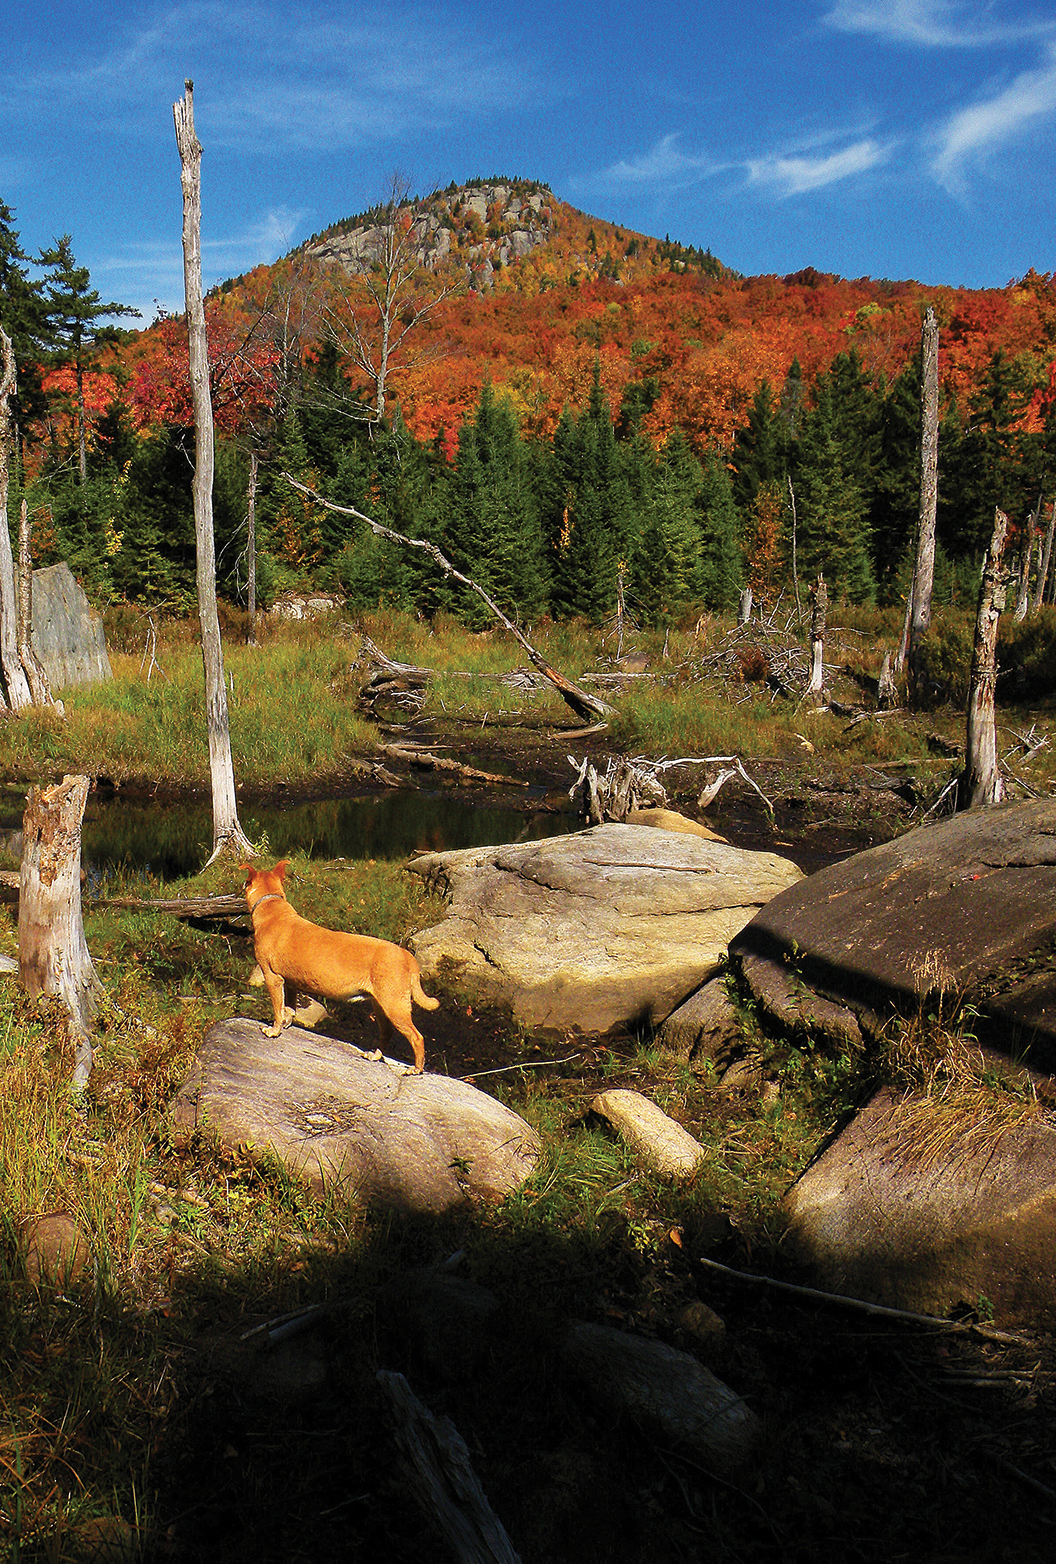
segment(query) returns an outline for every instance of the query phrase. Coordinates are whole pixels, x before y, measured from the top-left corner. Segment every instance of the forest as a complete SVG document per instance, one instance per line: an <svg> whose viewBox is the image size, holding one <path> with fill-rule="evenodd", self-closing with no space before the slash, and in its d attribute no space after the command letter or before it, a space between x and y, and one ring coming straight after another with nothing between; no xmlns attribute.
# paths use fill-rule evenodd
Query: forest
<svg viewBox="0 0 1056 1564"><path fill-rule="evenodd" d="M404 534L431 541L520 621L580 618L602 625L620 600L642 626L692 625L702 613L730 611L744 585L767 608L824 571L831 599L890 606L905 595L919 507L921 320L930 305L939 320L942 393L936 603L972 602L996 505L1010 516L1021 550L1043 531L1056 494L1056 279L1034 272L1004 288L983 291L821 275L738 277L708 253L625 232L563 204L543 187L515 182L449 189L418 202L403 192L275 263L215 289L207 301L218 447L214 501L219 593L235 604L247 601L247 517L254 516L254 596L263 607L291 590L339 590L353 610L393 604L429 616L443 609L475 628L484 610L431 564L294 492L283 474ZM128 310L99 298L67 239L32 260L23 250L10 207L0 206L0 321L14 341L19 374L9 511L28 503L34 565L67 560L97 605L124 602L178 614L194 602L193 431L184 323L170 316L134 332L114 324ZM358 267L323 259L341 234Z"/></svg>

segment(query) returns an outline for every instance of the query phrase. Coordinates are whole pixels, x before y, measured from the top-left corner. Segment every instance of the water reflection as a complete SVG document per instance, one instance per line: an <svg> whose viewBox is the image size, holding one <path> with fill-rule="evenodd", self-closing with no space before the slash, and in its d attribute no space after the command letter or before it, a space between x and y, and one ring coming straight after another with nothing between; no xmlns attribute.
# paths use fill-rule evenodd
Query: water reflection
<svg viewBox="0 0 1056 1564"><path fill-rule="evenodd" d="M405 859L417 850L443 850L521 840L532 840L566 833L579 825L574 816L471 806L450 795L429 795L414 789L398 789L374 798L337 798L297 804L240 808L240 821L247 835L256 842L266 837L268 855L276 859L296 852L323 859L346 858ZM212 841L212 814L209 805L132 803L89 796L82 833L82 859L90 873L122 864L148 870L163 880L195 873L208 858Z"/></svg>

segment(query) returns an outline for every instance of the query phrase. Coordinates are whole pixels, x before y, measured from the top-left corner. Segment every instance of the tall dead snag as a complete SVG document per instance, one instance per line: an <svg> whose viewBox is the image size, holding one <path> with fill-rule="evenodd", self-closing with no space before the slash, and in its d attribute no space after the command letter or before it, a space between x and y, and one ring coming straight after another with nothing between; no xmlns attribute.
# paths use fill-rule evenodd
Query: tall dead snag
<svg viewBox="0 0 1056 1564"><path fill-rule="evenodd" d="M805 694L813 696L822 696L824 679L823 654L827 615L827 589L822 575L820 575L811 591L811 632L812 670Z"/></svg>
<svg viewBox="0 0 1056 1564"><path fill-rule="evenodd" d="M995 716L996 648L999 620L1005 605L1007 580L1003 565L1003 556L1008 537L1009 519L1000 509L996 509L993 533L984 560L974 641L968 706L965 767L958 785L958 808L963 809L999 803L1003 795L1003 786L998 765Z"/></svg>
<svg viewBox="0 0 1056 1564"><path fill-rule="evenodd" d="M20 505L16 640L19 659L26 675L34 705L43 706L60 703L53 702L48 675L32 644L32 564L30 544L30 528L27 500L23 498Z"/></svg>
<svg viewBox="0 0 1056 1564"><path fill-rule="evenodd" d="M908 654L911 700L915 703L920 670L919 661L920 645L930 625L934 574L937 497L939 406L938 362L939 330L934 309L928 306L922 329L922 383L920 503L916 558L911 590Z"/></svg>
<svg viewBox="0 0 1056 1564"><path fill-rule="evenodd" d="M1043 603L1051 559L1054 535L1056 528L1056 500L1054 500L1048 524L1032 602L1032 610L1036 613Z"/></svg>
<svg viewBox="0 0 1056 1564"><path fill-rule="evenodd" d="M201 207L200 170L202 148L193 128L193 81L185 81L185 97L172 106L180 160L183 198L183 247L190 372L195 428L195 465L192 489L195 521L197 568L197 591L202 642L213 811L213 849L209 863L228 850L243 858L255 852L238 821L216 590L215 551L212 500L214 469L214 430L202 285L200 237Z"/></svg>
<svg viewBox="0 0 1056 1564"><path fill-rule="evenodd" d="M507 617L486 591L470 578L458 571L435 545L425 540L410 538L387 527L354 508L340 505L325 498L285 472L285 477L292 487L323 507L339 514L352 516L368 525L375 534L401 545L422 551L432 558L446 576L474 592L508 633L517 641L538 671L550 682L579 718L585 721L613 716L616 710L603 701L590 695L550 666L542 655L530 643L518 626Z"/></svg>
<svg viewBox="0 0 1056 1564"><path fill-rule="evenodd" d="M84 938L81 901L81 827L89 786L88 777L67 775L60 784L30 789L23 821L23 853L20 872L18 934L21 982L30 996L51 995L62 1000L68 1011L75 1044L74 1089L84 1090L92 1067L91 1029L103 992Z"/></svg>
<svg viewBox="0 0 1056 1564"><path fill-rule="evenodd" d="M9 481L9 460L12 443L10 399L14 394L17 384L15 363L11 339L0 329L0 453L0 541L0 667L7 702L13 712L33 705L31 690L18 651L16 596L14 577L14 565L7 516ZM5 706L4 694L0 691L0 707Z"/></svg>

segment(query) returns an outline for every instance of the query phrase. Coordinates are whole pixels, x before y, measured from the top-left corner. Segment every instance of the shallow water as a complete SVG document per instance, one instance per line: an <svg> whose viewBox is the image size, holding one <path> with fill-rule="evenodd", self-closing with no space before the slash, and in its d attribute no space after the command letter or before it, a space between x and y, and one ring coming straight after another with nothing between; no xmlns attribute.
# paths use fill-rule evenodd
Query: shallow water
<svg viewBox="0 0 1056 1564"><path fill-rule="evenodd" d="M387 791L374 798L335 798L292 804L239 808L240 825L253 842L266 844L266 855L277 858L297 853L324 859L405 859L418 850L443 850L564 834L579 824L573 815L472 806L448 794L431 795L412 788ZM212 811L208 804L134 802L89 796L82 833L82 860L89 875L123 866L169 880L197 872L208 858L212 841Z"/></svg>

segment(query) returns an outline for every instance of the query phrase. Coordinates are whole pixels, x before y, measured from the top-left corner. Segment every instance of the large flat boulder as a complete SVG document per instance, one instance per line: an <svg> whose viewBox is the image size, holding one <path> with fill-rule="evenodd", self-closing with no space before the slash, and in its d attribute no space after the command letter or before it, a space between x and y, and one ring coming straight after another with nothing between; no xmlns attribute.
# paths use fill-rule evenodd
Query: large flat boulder
<svg viewBox="0 0 1056 1564"><path fill-rule="evenodd" d="M776 854L740 850L723 842L639 826L612 823L548 840L422 855L407 865L450 897L446 919L416 936L411 945L427 979L448 972L474 1001L508 1005L517 1019L530 1028L604 1033L659 1022L716 971L731 939L769 899L801 879L801 870Z"/></svg>
<svg viewBox="0 0 1056 1564"><path fill-rule="evenodd" d="M373 1203L416 1211L439 1212L476 1199L499 1199L517 1189L532 1172L540 1152L535 1132L517 1115L468 1083L433 1074L418 1075L388 1061L370 1059L349 1044L292 1025L277 1038L266 1037L260 1022L239 1018L214 1024L206 1033L194 1066L175 1100L173 1115L176 1133L184 1138L203 1128L229 1146L249 1145L256 1153L276 1156L319 1194L337 1187Z"/></svg>
<svg viewBox="0 0 1056 1564"><path fill-rule="evenodd" d="M995 1040L1011 1049L1030 1045L1034 1062L1050 1069L1056 1050L1056 948L1052 937L1056 896L1056 800L1046 799L966 812L940 823L925 826L820 871L774 898L731 940L730 953L759 1001L781 1024L847 1041L878 1030L894 1008L913 1009L926 994L945 993L970 1000L997 1024Z"/></svg>
<svg viewBox="0 0 1056 1564"><path fill-rule="evenodd" d="M882 1089L798 1180L784 1201L788 1227L782 1248L808 1267L823 1288L891 1306L943 1316L963 1303L1006 1322L1056 1329L1056 1126L1038 1109L1010 1117L1008 1104L999 1110L980 1093L978 1102L955 1105Z"/></svg>

